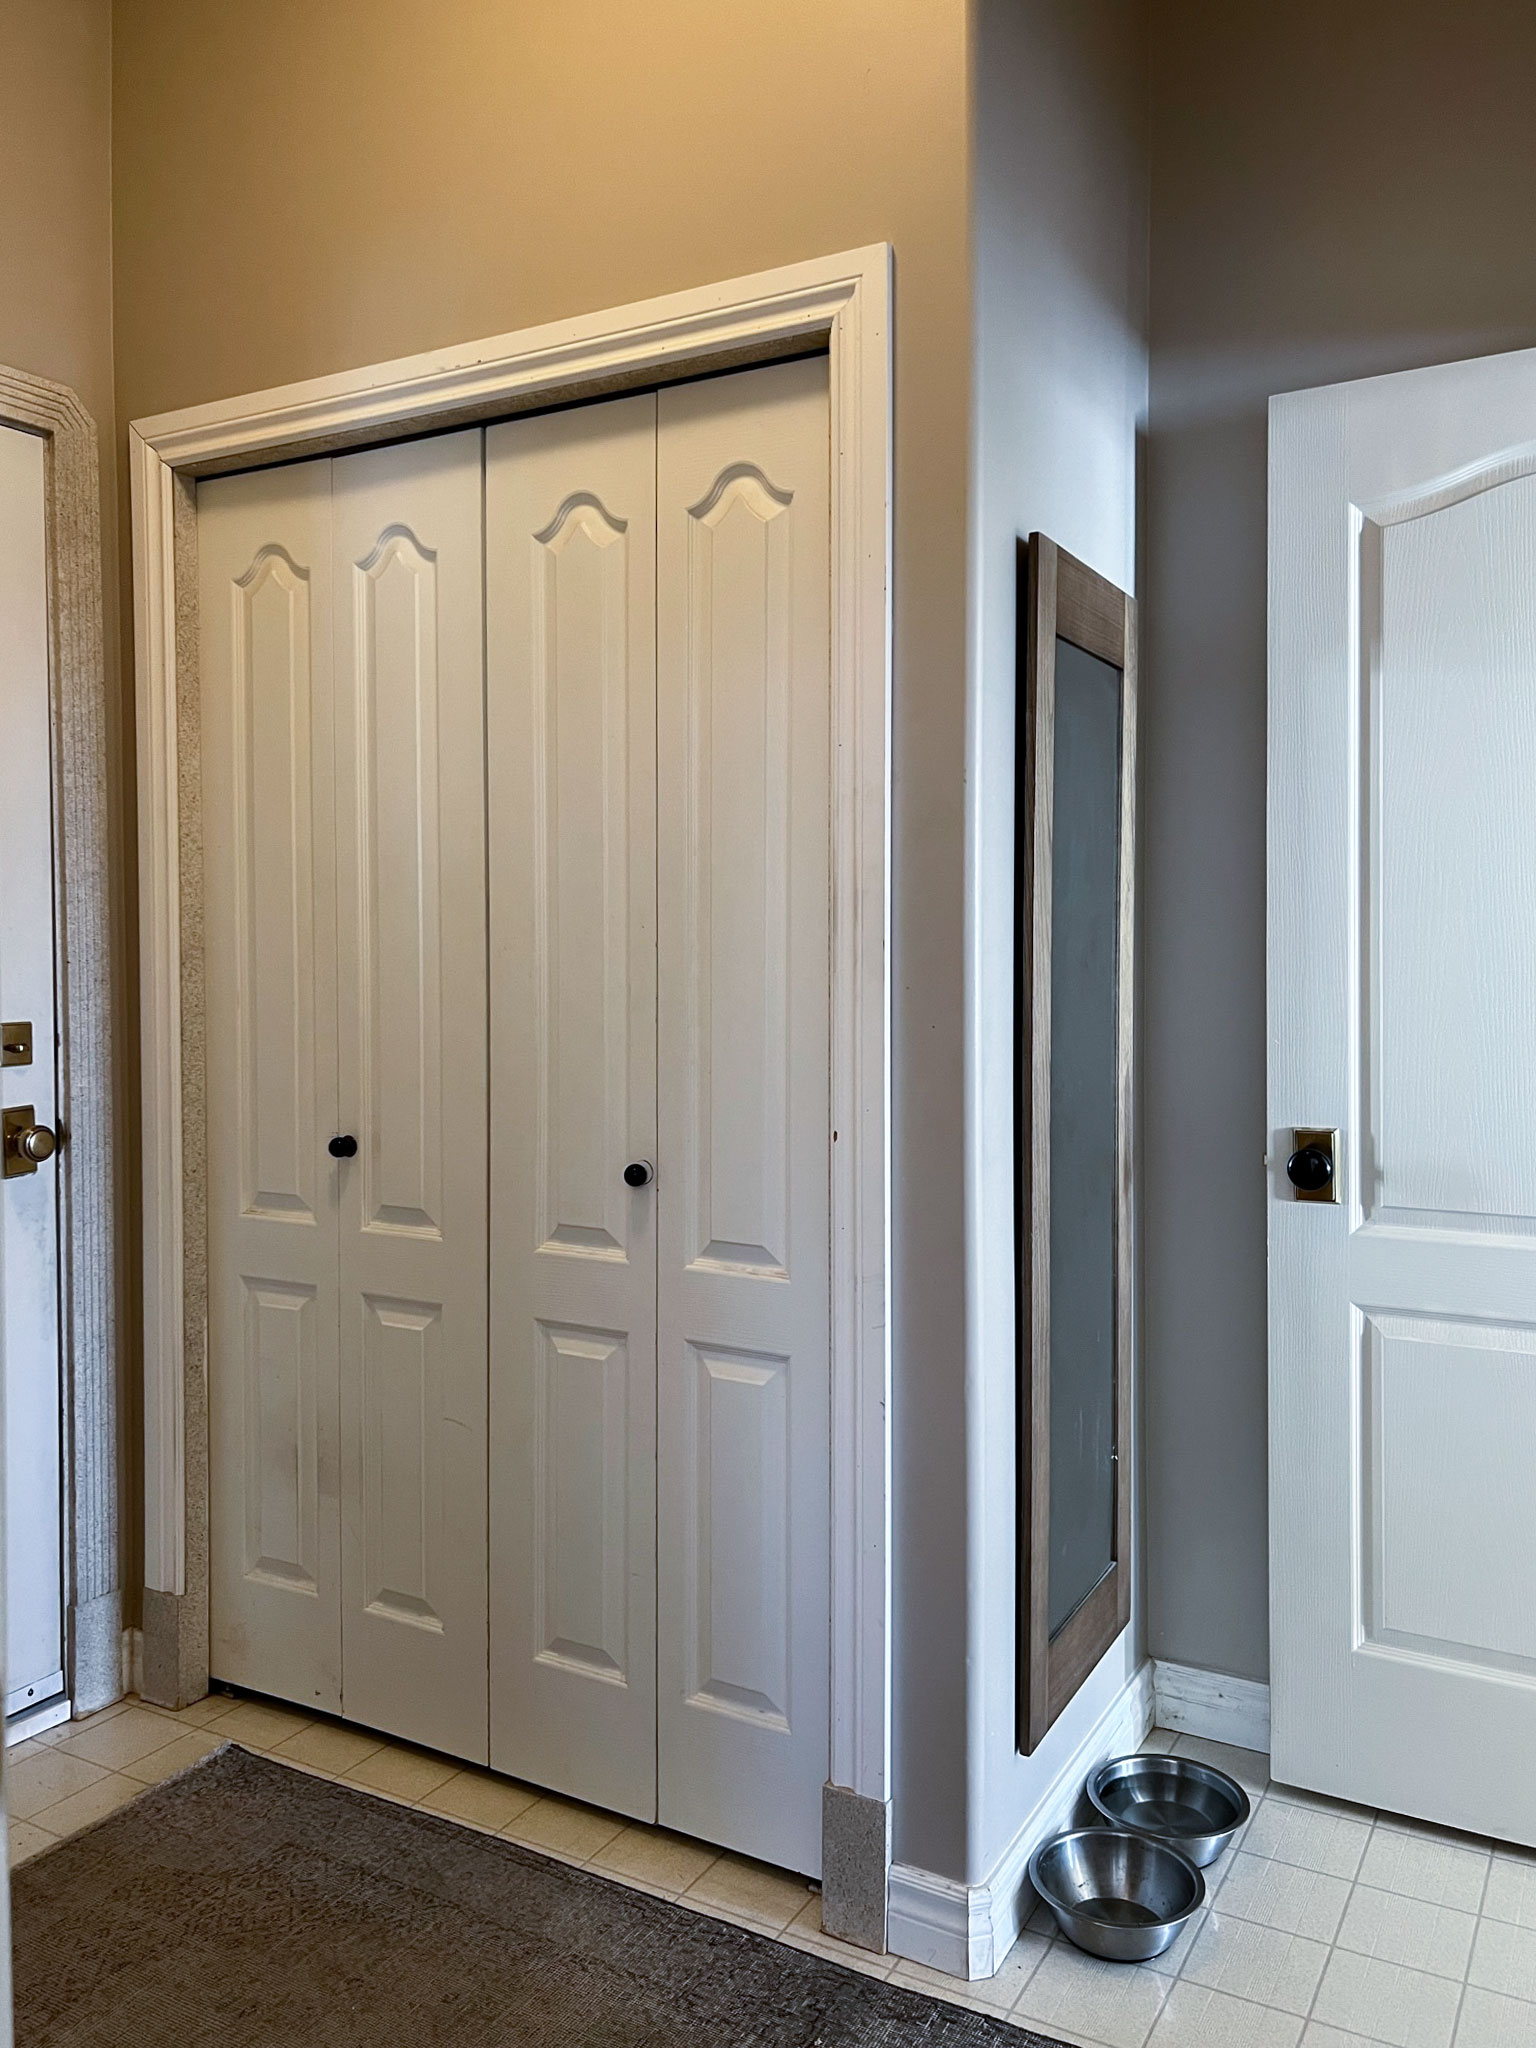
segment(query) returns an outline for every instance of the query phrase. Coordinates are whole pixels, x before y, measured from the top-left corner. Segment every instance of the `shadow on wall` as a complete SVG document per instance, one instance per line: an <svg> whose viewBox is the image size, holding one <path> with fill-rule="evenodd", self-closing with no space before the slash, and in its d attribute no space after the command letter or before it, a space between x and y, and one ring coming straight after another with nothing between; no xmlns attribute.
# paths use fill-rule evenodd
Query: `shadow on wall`
<svg viewBox="0 0 1536 2048"><path fill-rule="evenodd" d="M1287 9L1233 8L1218 0L1152 0L1152 318L1145 686L1143 1238L1149 1644L1153 1656L1258 1679L1267 1677L1264 887L1266 552L1266 399L1272 393L1536 344L1536 121L1536 11L1527 0L1475 0L1454 10L1422 0L1299 0Z"/></svg>

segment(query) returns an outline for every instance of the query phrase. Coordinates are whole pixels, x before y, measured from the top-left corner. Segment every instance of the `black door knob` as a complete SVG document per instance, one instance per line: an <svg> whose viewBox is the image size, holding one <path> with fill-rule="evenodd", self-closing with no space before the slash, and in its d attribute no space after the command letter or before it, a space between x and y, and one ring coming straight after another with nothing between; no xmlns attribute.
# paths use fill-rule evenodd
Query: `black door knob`
<svg viewBox="0 0 1536 2048"><path fill-rule="evenodd" d="M653 1165L648 1161L635 1161L627 1165L623 1171L623 1180L630 1188L640 1188L652 1183L655 1177Z"/></svg>
<svg viewBox="0 0 1536 2048"><path fill-rule="evenodd" d="M348 1159L356 1156L358 1145L355 1136L347 1134L333 1136L328 1143L328 1152L334 1159Z"/></svg>
<svg viewBox="0 0 1536 2048"><path fill-rule="evenodd" d="M1292 1184L1303 1193L1316 1193L1328 1186L1333 1177L1334 1169L1333 1162L1327 1151L1315 1144L1309 1144L1292 1153L1287 1163L1287 1175Z"/></svg>

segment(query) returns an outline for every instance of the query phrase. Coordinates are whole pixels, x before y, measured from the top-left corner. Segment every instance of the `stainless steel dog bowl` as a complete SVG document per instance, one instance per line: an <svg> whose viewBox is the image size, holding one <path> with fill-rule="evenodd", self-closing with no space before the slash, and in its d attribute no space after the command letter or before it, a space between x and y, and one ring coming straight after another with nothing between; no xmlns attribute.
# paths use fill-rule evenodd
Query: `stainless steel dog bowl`
<svg viewBox="0 0 1536 2048"><path fill-rule="evenodd" d="M1087 1779L1086 1792L1093 1806L1112 1827L1130 1829L1172 1844L1197 1865L1206 1865L1219 1855L1250 1815L1250 1802L1241 1787L1224 1773L1190 1759L1170 1755L1140 1754L1114 1760L1097 1768Z"/></svg>
<svg viewBox="0 0 1536 2048"><path fill-rule="evenodd" d="M1030 1859L1029 1878L1069 1939L1091 1954L1115 1961L1144 1961L1166 1950L1204 1901L1206 1886L1198 1870L1182 1853L1154 1837L1122 1829L1093 1827L1060 1834L1045 1842Z"/></svg>

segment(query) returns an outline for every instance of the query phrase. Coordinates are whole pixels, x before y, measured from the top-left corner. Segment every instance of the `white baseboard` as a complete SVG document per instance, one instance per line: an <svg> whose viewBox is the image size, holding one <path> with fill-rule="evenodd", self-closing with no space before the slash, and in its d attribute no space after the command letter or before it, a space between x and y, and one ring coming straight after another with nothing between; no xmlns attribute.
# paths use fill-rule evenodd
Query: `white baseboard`
<svg viewBox="0 0 1536 2048"><path fill-rule="evenodd" d="M987 1879L971 1886L910 1865L891 1866L887 1945L894 1953L969 1981L993 1975L1008 1955L1033 1904L1025 1873L1035 1846L1068 1823L1090 1769L1108 1757L1136 1750L1153 1724L1153 1683L1151 1665L1145 1662L1058 1770Z"/></svg>
<svg viewBox="0 0 1536 2048"><path fill-rule="evenodd" d="M1159 1660L1152 1663L1156 1726L1266 1753L1270 1747L1270 1698L1269 1685Z"/></svg>

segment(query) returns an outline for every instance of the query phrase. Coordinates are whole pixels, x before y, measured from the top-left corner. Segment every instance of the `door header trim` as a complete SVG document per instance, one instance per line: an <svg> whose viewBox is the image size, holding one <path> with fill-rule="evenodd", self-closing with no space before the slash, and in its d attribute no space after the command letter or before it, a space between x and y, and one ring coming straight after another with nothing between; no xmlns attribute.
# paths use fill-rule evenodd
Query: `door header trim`
<svg viewBox="0 0 1536 2048"><path fill-rule="evenodd" d="M206 1291L195 496L196 477L395 439L781 357L824 344L830 356L833 638L832 1279L832 1782L879 1801L890 1797L890 817L892 422L891 248L878 244L610 310L136 421L129 428L136 678L140 897L144 1259L146 1683L192 1697L206 1682L207 1580Z"/></svg>

